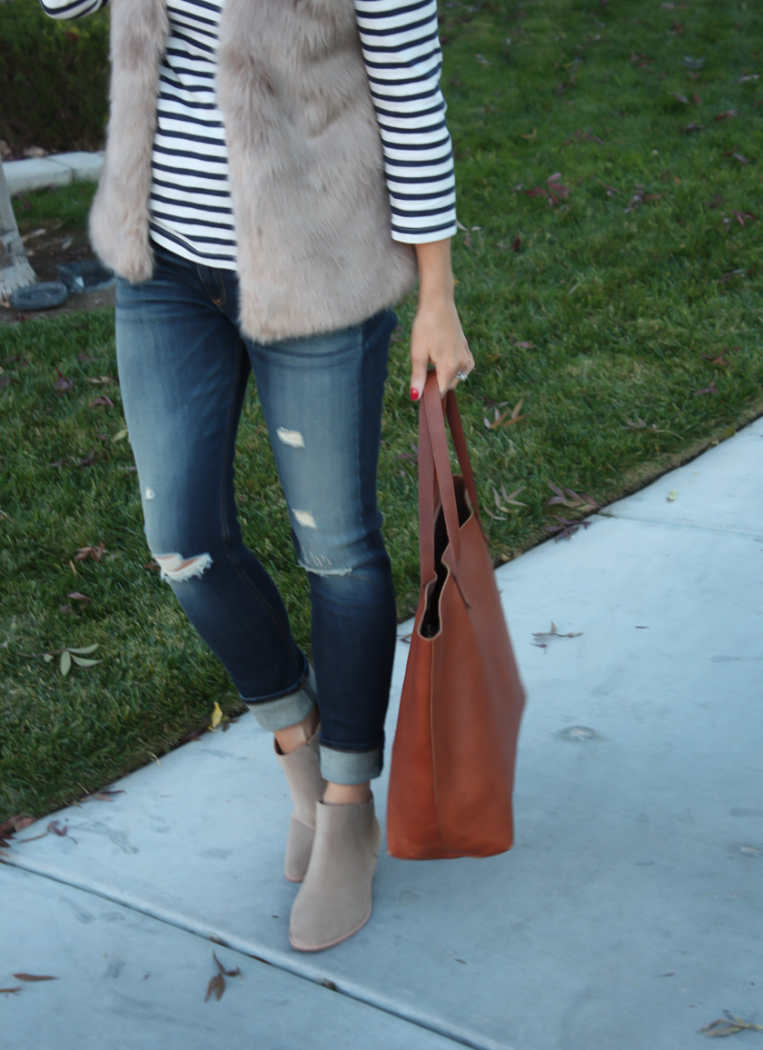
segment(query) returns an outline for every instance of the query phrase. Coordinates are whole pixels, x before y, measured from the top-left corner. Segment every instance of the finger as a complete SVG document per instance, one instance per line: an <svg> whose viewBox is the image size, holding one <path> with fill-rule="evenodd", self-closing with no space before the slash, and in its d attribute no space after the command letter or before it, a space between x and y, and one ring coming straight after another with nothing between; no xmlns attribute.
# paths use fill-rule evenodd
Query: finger
<svg viewBox="0 0 763 1050"><path fill-rule="evenodd" d="M456 376L457 369L452 367L448 368L437 366L437 380L441 399L445 397L449 390L453 390L458 384L458 380Z"/></svg>
<svg viewBox="0 0 763 1050"><path fill-rule="evenodd" d="M412 355L412 365L410 385L410 396L412 401L419 401L422 397L426 381L427 374L428 356L424 358L416 357Z"/></svg>

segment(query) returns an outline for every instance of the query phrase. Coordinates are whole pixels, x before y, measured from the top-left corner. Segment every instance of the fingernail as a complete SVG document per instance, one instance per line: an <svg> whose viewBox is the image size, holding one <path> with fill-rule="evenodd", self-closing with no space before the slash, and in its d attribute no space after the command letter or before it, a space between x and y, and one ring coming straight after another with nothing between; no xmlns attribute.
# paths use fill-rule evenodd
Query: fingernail
<svg viewBox="0 0 763 1050"><path fill-rule="evenodd" d="M419 393L417 389L411 388L410 392L410 396L412 401L417 401L419 397Z"/></svg>

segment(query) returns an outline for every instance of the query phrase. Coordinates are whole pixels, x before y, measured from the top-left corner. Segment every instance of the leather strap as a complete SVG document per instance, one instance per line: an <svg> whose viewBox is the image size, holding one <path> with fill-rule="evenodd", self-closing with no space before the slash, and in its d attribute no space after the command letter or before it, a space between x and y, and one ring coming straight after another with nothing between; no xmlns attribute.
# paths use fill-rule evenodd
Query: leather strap
<svg viewBox="0 0 763 1050"><path fill-rule="evenodd" d="M455 393L449 391L443 404L440 398L436 374L431 370L427 376L419 417L419 524L421 581L424 586L435 577L434 539L434 518L437 492L439 491L449 540L457 567L460 560L460 534L454 484L444 423L446 413L465 484L476 513L479 518L476 488Z"/></svg>

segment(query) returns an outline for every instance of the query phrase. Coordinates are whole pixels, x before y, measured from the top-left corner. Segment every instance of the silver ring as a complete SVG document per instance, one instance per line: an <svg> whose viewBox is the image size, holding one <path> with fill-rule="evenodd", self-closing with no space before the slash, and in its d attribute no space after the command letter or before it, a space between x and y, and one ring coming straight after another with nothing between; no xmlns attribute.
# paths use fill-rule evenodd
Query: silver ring
<svg viewBox="0 0 763 1050"><path fill-rule="evenodd" d="M469 374L464 372L456 372L455 377L457 379L460 381L464 381L468 379Z"/></svg>

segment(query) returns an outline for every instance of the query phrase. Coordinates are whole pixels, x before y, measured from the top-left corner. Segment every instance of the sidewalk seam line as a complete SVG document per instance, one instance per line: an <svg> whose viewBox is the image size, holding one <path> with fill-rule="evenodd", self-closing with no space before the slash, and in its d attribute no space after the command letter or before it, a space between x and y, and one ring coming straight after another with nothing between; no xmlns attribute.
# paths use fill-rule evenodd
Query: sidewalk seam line
<svg viewBox="0 0 763 1050"><path fill-rule="evenodd" d="M257 946L258 955L254 955L249 949L236 945L236 938L224 940L202 931L198 924L195 928L189 920L173 922L169 917L143 907L139 907L119 896L13 861L0 861L0 867L8 866L111 902L177 929L267 964L292 975L319 985L327 979L309 971L308 964L300 966L301 960L291 960L287 953ZM339 983L330 977L336 989L342 995L442 1037L456 1044L468 1047L472 1050L516 1050L507 1043L499 1043L488 1037L477 1040L468 1033L453 1026L449 1026L414 1010L395 1008L395 1003L388 1002L359 986L343 982Z"/></svg>

